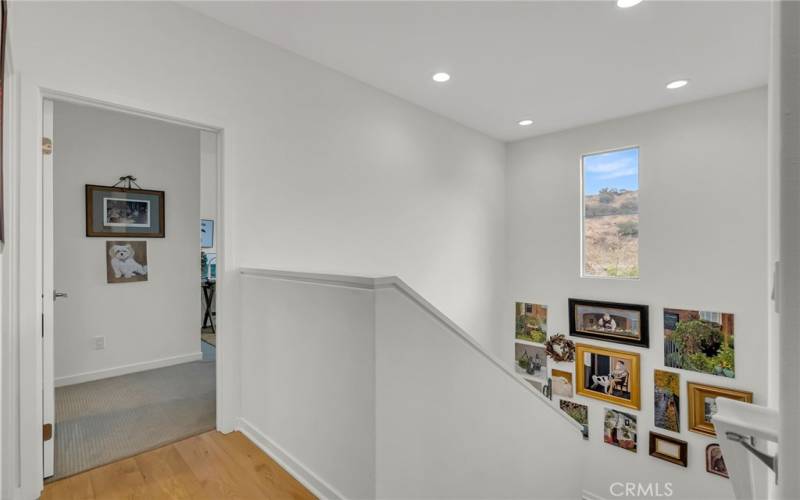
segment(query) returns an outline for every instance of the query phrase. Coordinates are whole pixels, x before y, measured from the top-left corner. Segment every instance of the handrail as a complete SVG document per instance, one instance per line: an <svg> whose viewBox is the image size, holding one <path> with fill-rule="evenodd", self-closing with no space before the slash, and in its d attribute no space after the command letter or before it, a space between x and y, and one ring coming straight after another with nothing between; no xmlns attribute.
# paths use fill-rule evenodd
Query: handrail
<svg viewBox="0 0 800 500"><path fill-rule="evenodd" d="M291 271L253 268L240 268L240 274L244 276L292 281L323 285L372 290L395 288L419 306L444 326L447 330L466 343L526 390L541 400L565 422L579 432L586 439L583 427L564 412L555 407L551 401L493 355L487 351L465 331L429 302L400 278L396 276L372 277Z"/></svg>
<svg viewBox="0 0 800 500"><path fill-rule="evenodd" d="M775 473L775 478L777 482L777 471L778 455L771 455L755 447L757 441L778 443L778 413L775 409L725 398L717 398L717 411L712 417L717 435L726 438L719 440L731 480L736 499L746 499L754 497L754 475L759 469L751 466L751 457L756 458Z"/></svg>

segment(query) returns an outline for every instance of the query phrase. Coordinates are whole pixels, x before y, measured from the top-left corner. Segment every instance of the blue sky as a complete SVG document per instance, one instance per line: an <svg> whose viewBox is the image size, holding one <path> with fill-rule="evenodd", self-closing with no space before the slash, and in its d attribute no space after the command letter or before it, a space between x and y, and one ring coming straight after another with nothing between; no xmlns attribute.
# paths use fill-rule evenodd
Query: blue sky
<svg viewBox="0 0 800 500"><path fill-rule="evenodd" d="M639 148L629 149L584 156L583 160L584 180L584 195L590 195L597 194L602 187L631 190L638 190L638 166Z"/></svg>

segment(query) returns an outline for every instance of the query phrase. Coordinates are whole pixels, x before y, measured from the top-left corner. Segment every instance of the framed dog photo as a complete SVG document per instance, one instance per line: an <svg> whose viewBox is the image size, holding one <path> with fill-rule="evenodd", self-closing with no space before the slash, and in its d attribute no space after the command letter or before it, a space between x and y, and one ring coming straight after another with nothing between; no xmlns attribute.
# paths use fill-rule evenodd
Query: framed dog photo
<svg viewBox="0 0 800 500"><path fill-rule="evenodd" d="M717 411L716 399L719 397L732 399L749 403L752 403L753 394L751 392L712 386L689 382L687 385L688 399L688 418L689 422L688 426L691 431L711 436L716 436L716 432L711 419Z"/></svg>
<svg viewBox="0 0 800 500"><path fill-rule="evenodd" d="M147 246L147 241L106 241L107 283L125 283L147 281L148 277Z"/></svg>
<svg viewBox="0 0 800 500"><path fill-rule="evenodd" d="M649 334L648 309L647 305L641 305L594 301L575 299L568 299L570 315L569 319L570 335L644 347L649 347Z"/></svg>
<svg viewBox="0 0 800 500"><path fill-rule="evenodd" d="M122 236L163 238L165 234L164 191L159 191L90 185L85 185L86 203L86 236L91 237L118 237Z"/></svg>
<svg viewBox="0 0 800 500"><path fill-rule="evenodd" d="M706 460L706 468L707 472L726 478L729 478L729 474L723 457L721 448L719 444L714 443L708 445L705 452Z"/></svg>
<svg viewBox="0 0 800 500"><path fill-rule="evenodd" d="M616 350L585 344L576 344L576 393L583 396L601 400L634 409L640 409L641 402L640 383L640 356L636 353Z"/></svg>

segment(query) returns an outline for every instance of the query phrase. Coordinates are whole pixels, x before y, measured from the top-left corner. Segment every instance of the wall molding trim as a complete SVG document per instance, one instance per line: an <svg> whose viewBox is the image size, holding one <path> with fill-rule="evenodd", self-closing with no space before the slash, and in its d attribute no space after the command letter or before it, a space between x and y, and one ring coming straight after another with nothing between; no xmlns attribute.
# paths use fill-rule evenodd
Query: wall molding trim
<svg viewBox="0 0 800 500"><path fill-rule="evenodd" d="M93 371L59 377L55 378L55 387L59 387L97 380L165 367L200 360L202 359L202 352L192 353L149 361L119 366L107 369Z"/></svg>
<svg viewBox="0 0 800 500"><path fill-rule="evenodd" d="M317 475L307 466L294 457L260 430L243 418L239 418L235 429L241 432L264 452L274 460L292 476L316 496L321 499L346 500L344 495Z"/></svg>
<svg viewBox="0 0 800 500"><path fill-rule="evenodd" d="M542 401L550 409L560 416L563 421L579 432L584 439L582 426L576 422L572 418L552 404L553 403L497 358L486 350L465 331L397 276L371 277L340 275L251 268L239 268L240 275L248 277L274 279L316 284L328 286L336 286L372 290L392 288L397 290L424 310L438 321L457 337L470 346L521 386L527 391Z"/></svg>

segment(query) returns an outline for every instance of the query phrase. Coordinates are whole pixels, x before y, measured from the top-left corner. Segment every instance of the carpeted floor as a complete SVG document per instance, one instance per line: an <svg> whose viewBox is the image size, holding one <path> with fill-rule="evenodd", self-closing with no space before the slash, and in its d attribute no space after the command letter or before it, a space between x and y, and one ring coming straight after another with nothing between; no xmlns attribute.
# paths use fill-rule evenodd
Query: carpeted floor
<svg viewBox="0 0 800 500"><path fill-rule="evenodd" d="M215 361L199 361L69 386L56 388L55 463L55 474L52 479L58 479L215 428Z"/></svg>

